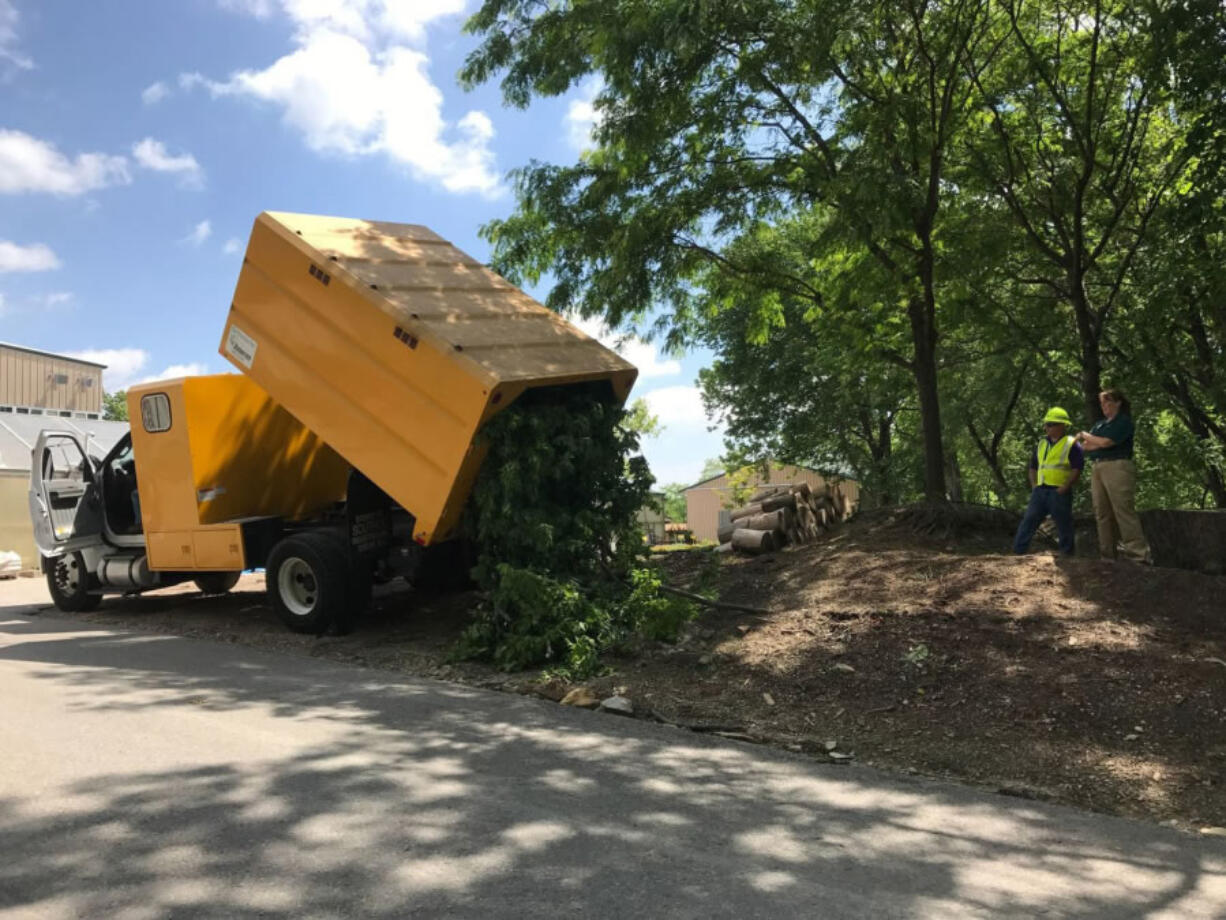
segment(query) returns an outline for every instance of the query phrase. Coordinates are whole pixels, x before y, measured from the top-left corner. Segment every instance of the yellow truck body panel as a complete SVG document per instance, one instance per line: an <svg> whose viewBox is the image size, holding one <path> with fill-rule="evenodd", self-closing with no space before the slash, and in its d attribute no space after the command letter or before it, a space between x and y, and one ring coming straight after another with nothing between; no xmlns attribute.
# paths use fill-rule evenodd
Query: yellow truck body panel
<svg viewBox="0 0 1226 920"><path fill-rule="evenodd" d="M129 415L149 567L161 571L235 571L247 567L239 521L254 517L279 516L294 519L309 516L345 498L349 465L252 381L239 375L229 374L176 379L139 385L128 390ZM163 395L169 414L151 431L143 397Z"/></svg>
<svg viewBox="0 0 1226 920"><path fill-rule="evenodd" d="M483 457L473 440L482 423L530 388L607 380L613 399L624 402L638 373L633 366L423 226L265 211L255 221L220 346L220 353L301 423L416 517L414 540L425 545L447 537L454 530ZM253 513L233 503L230 513Z"/></svg>

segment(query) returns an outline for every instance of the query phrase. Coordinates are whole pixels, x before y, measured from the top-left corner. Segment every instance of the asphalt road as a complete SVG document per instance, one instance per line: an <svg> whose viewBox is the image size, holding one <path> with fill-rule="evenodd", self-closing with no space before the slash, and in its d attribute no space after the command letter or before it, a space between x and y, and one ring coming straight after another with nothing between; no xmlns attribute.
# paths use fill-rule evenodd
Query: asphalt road
<svg viewBox="0 0 1226 920"><path fill-rule="evenodd" d="M0 604L0 918L425 917L912 918L1009 917L1226 918L1226 841L864 769L818 764L797 756L538 701L214 643L101 628Z"/></svg>

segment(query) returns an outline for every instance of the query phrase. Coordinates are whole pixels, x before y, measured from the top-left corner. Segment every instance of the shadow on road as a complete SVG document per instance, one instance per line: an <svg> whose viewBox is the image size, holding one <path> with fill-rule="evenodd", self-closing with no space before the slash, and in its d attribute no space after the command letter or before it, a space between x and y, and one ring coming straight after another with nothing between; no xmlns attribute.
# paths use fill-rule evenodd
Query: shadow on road
<svg viewBox="0 0 1226 920"><path fill-rule="evenodd" d="M1163 829L886 776L865 769L825 767L767 750L719 743L671 729L433 682L390 680L375 672L175 638L107 631L58 620L0 620L0 659L57 686L73 713L142 712L192 720L202 710L223 743L226 725L257 725L239 743L242 759L202 747L199 766L97 774L58 791L67 804L48 810L34 797L0 799L0 906L43 916L457 916L878 917L891 916L1096 917L1217 916L1226 902L1226 849Z"/></svg>

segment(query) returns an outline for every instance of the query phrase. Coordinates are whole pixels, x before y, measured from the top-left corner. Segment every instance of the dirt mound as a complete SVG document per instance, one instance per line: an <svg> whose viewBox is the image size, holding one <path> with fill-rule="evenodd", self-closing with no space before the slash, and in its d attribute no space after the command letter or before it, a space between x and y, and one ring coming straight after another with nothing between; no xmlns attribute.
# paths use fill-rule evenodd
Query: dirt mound
<svg viewBox="0 0 1226 920"><path fill-rule="evenodd" d="M916 537L915 515L866 515L828 542L761 559L729 560L720 570L722 597L767 608L771 613L756 618L712 612L679 649L658 649L634 675L633 685L669 719L738 725L743 733L821 753L829 740L861 761L980 782L1022 794L1074 803L1099 810L1206 825L1226 825L1226 607L1223 580L1195 573L1040 554L1023 557L983 553L987 527L969 527L958 537ZM664 562L683 581L695 561L673 556Z"/></svg>

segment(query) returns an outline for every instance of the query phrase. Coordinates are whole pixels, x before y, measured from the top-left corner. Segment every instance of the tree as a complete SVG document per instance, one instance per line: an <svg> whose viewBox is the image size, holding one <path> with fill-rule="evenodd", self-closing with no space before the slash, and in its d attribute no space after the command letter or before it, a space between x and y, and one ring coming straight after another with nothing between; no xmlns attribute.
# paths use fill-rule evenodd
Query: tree
<svg viewBox="0 0 1226 920"><path fill-rule="evenodd" d="M637 398L630 406L622 423L623 428L637 435L638 439L656 437L665 429L658 417L650 412L649 406L645 398Z"/></svg>
<svg viewBox="0 0 1226 920"><path fill-rule="evenodd" d="M970 170L1006 207L1019 231L1016 280L1050 294L1057 306L1040 320L1049 328L1070 319L1077 338L1081 393L1089 419L1102 417L1097 397L1102 388L1103 352L1111 321L1123 310L1137 255L1148 237L1154 213L1187 168L1188 156L1183 133L1173 129L1165 114L1172 103L1167 70L1155 61L1155 25L1149 7L1124 0L1062 0L1058 2L1003 0L999 39L1002 51L978 68L967 67L982 109L978 134L968 136L966 148ZM1031 331L1027 337L1041 339L1044 333Z"/></svg>
<svg viewBox="0 0 1226 920"><path fill-rule="evenodd" d="M121 390L111 394L103 393L103 418L107 420L122 421L129 421L126 390Z"/></svg>
<svg viewBox="0 0 1226 920"><path fill-rule="evenodd" d="M663 513L670 522L686 522L688 515L687 505L684 493L687 485L680 483L671 483L663 486L661 490L664 496L663 505Z"/></svg>
<svg viewBox="0 0 1226 920"><path fill-rule="evenodd" d="M696 332L694 279L712 271L751 279L763 289L825 305L804 280L780 271L771 258L736 261L726 247L796 207L826 206L842 216L809 244L818 260L838 253L850 270L862 264L880 283L875 301L884 322L902 321L910 333L906 349L890 357L913 376L922 423L926 496L944 498L944 459L938 385L938 224L947 154L969 109L964 70L979 68L970 59L987 51L988 0L959 0L935 6L922 0L785 3L778 0L666 0L650 4L629 0L544 4L531 0L486 0L467 27L484 39L461 73L470 86L503 74L503 94L510 104L525 105L535 95L556 95L594 74L604 82L594 104L602 118L595 132L596 147L574 166L533 164L517 172L518 211L483 228L500 271L536 281L548 270L557 280L547 299L551 307L602 316L613 326L644 321L657 306L665 307L654 326L674 345L692 341Z"/></svg>
<svg viewBox="0 0 1226 920"><path fill-rule="evenodd" d="M708 458L704 463L702 470L699 476L699 482L714 478L721 475L725 472L726 466L724 462L721 458Z"/></svg>

